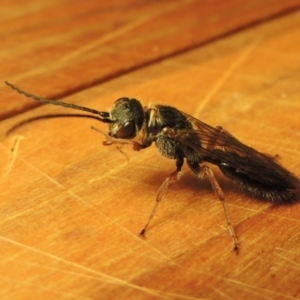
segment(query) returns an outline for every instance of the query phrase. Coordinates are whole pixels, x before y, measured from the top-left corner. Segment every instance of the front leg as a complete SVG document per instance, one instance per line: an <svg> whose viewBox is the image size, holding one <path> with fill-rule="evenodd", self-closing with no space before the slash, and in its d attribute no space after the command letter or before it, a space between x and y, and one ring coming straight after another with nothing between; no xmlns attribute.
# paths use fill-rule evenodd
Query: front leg
<svg viewBox="0 0 300 300"><path fill-rule="evenodd" d="M181 169L183 165L184 161L183 157L179 157L176 161L176 169L174 172L170 173L161 185L158 190L157 196L156 197L156 201L150 214L148 220L146 224L140 233L141 236L145 236L145 234L150 222L154 216L157 209L158 205L162 199L163 195L166 193L168 188L170 184L179 179L181 174Z"/></svg>
<svg viewBox="0 0 300 300"><path fill-rule="evenodd" d="M142 144L135 141L126 139L118 138L113 137L106 133L93 126L90 128L100 133L105 136L106 140L104 142L103 140L103 145L108 146L114 144L118 147L120 144L120 146L125 145L133 145L133 150L135 151L139 151L148 147L152 144L150 142L150 144L148 143Z"/></svg>

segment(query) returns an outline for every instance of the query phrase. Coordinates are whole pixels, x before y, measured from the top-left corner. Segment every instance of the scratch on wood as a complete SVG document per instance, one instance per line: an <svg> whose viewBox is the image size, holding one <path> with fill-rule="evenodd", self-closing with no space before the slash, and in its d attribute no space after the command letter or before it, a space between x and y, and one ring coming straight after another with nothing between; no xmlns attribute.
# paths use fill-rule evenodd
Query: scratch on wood
<svg viewBox="0 0 300 300"><path fill-rule="evenodd" d="M170 299L178 299L193 300L207 300L204 298L202 298L185 295L172 293L167 292L166 295L168 295L173 298Z"/></svg>
<svg viewBox="0 0 300 300"><path fill-rule="evenodd" d="M214 288L213 289L214 291L218 293L218 294L222 296L222 300L224 298L231 300L234 300L232 299L234 298L230 297L223 292L218 289Z"/></svg>
<svg viewBox="0 0 300 300"><path fill-rule="evenodd" d="M296 262L291 259L288 258L280 254L275 252L274 254L280 258L281 258L286 261L292 264L294 266L292 267L297 267L297 269L300 269L300 264ZM285 267L287 267L286 262L285 265L284 263Z"/></svg>
<svg viewBox="0 0 300 300"><path fill-rule="evenodd" d="M15 278L12 279L11 277L1 275L1 279L2 281L6 279L11 285L12 281L14 284L18 283L19 285L23 285L27 286L32 287L36 290L34 291L40 290L49 292L52 294L56 295L57 299L75 299L90 300L91 298L89 297L79 296L76 294L70 292L66 292L61 290L56 290L52 288L48 288L39 284L37 285L31 282L31 279L25 280L19 280Z"/></svg>
<svg viewBox="0 0 300 300"><path fill-rule="evenodd" d="M255 47L261 39L261 37L258 37L251 45L244 50L238 59L233 62L233 63L216 83L214 87L213 86L204 99L202 99L200 104L194 115L195 117L199 116L201 112L205 106L220 89L228 79L233 72L242 64L251 53Z"/></svg>
<svg viewBox="0 0 300 300"><path fill-rule="evenodd" d="M260 298L270 299L270 300L274 299L274 295L275 296L279 299L294 299L296 298L287 295L285 294L275 292L277 291L266 289L239 281L231 279L225 279L226 282L230 285L234 285L234 286L250 293L256 295L260 296ZM268 293L269 295L270 296L264 295L263 293Z"/></svg>
<svg viewBox="0 0 300 300"><path fill-rule="evenodd" d="M8 238L4 237L5 236L0 236L0 240L14 245L32 252L38 253L47 257L64 263L70 266L72 266L78 268L82 270L91 272L92 273L98 277L95 278L101 279L106 282L117 285L130 287L130 288L144 292L150 295L160 296L161 297L163 296L161 292L153 289L143 287L112 276L106 274L87 267L83 265L67 260L63 258L50 253L48 253L38 249ZM165 297L163 298L170 299L169 297Z"/></svg>
<svg viewBox="0 0 300 300"><path fill-rule="evenodd" d="M15 161L17 157L20 141L24 139L24 137L22 136L17 136L14 141L13 145L11 149L12 154L11 157L10 164L9 162L8 168L4 176L4 178L8 178L7 177L11 171L13 167Z"/></svg>

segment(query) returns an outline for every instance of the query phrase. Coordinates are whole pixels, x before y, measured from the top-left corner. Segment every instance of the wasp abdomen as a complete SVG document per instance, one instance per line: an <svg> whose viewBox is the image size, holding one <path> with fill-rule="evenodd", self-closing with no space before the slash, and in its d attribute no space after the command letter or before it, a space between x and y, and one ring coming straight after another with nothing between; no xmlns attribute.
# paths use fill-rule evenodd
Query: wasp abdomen
<svg viewBox="0 0 300 300"><path fill-rule="evenodd" d="M280 176L279 174L269 174L269 176L265 178L252 177L251 171L248 174L236 168L232 167L225 163L219 163L218 166L225 176L237 183L242 189L247 191L259 198L267 200L276 203L290 203L296 201L299 193L298 187L291 184L292 173L287 173L285 178ZM284 169L281 171L285 171Z"/></svg>

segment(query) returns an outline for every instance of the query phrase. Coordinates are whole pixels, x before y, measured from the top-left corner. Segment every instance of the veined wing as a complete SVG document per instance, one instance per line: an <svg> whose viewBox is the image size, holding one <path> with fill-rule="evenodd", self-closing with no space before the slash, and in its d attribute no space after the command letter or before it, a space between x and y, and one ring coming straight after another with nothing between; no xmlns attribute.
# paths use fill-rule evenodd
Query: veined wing
<svg viewBox="0 0 300 300"><path fill-rule="evenodd" d="M248 181L260 182L262 186L267 185L275 188L296 189L300 186L298 178L286 169L276 162L275 158L265 154L261 153L254 149L242 143L226 131L221 128L215 128L183 112L182 112L192 124L194 129L192 133L197 135L199 141L193 142L191 135L186 132L172 130L168 133L169 137L179 142L188 146L200 154L203 158L203 160L231 170L241 177L247 177Z"/></svg>

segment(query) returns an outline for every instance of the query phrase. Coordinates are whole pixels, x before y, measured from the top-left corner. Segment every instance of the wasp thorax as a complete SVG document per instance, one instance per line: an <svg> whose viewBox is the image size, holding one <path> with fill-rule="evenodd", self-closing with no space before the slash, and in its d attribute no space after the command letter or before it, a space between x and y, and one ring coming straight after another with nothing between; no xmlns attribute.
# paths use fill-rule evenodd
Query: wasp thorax
<svg viewBox="0 0 300 300"><path fill-rule="evenodd" d="M141 128L143 124L144 120L144 110L141 104L137 99L124 97L117 100L111 110L110 114L113 121L109 126L110 135L119 138L128 139L133 138L137 135Z"/></svg>

